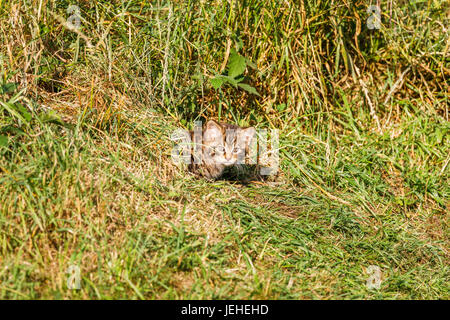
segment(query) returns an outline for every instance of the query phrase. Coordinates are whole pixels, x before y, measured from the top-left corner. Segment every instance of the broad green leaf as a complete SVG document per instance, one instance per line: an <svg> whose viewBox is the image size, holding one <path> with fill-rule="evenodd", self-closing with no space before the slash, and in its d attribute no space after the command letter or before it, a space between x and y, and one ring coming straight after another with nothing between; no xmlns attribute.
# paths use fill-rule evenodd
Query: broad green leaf
<svg viewBox="0 0 450 320"><path fill-rule="evenodd" d="M210 82L213 87L213 88L217 90L218 89L222 86L225 81L226 80L222 77L218 76L217 77L210 79Z"/></svg>
<svg viewBox="0 0 450 320"><path fill-rule="evenodd" d="M237 53L235 49L232 49L228 65L228 76L232 78L235 78L240 75L245 71L246 67L246 62L245 58Z"/></svg>
<svg viewBox="0 0 450 320"><path fill-rule="evenodd" d="M238 86L250 93L260 96L260 95L255 88L247 84L243 83L239 83Z"/></svg>
<svg viewBox="0 0 450 320"><path fill-rule="evenodd" d="M227 83L235 86L235 88L238 84L238 81L230 76L218 75L214 78L210 79L210 81L213 86L216 90L220 87L225 83Z"/></svg>

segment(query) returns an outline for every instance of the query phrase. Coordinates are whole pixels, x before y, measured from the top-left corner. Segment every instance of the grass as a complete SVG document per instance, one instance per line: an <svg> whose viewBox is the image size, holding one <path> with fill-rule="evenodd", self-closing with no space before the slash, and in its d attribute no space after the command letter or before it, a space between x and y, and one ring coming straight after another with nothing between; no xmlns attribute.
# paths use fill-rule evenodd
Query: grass
<svg viewBox="0 0 450 320"><path fill-rule="evenodd" d="M56 15L67 18L69 2L25 1L17 2L0 1L1 74L0 117L0 299L449 299L449 245L448 208L450 203L448 81L448 6L432 0L413 4L393 0L392 27L388 24L389 1L382 2L383 26L379 31L365 28L367 4L290 1L229 1L143 2L139 1L81 2L81 36L58 23ZM193 121L210 118L280 130L280 171L275 181L247 185L226 181L211 182L195 178L171 163L172 142L168 138L176 128L192 126ZM252 62L241 76L261 97L229 85L214 90L209 79L226 71L231 47ZM383 274L379 290L366 288L369 265L379 266ZM80 267L81 289L72 291L67 285L69 267Z"/></svg>

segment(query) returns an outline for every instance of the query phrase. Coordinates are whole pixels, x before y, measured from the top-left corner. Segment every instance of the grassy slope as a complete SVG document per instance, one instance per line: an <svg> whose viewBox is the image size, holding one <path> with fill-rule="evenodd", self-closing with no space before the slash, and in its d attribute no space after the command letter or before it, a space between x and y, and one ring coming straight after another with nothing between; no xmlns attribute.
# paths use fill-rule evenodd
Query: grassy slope
<svg viewBox="0 0 450 320"><path fill-rule="evenodd" d="M3 78L20 84L15 92L2 95L0 101L14 101L14 94L31 115L30 122L0 108L0 135L8 137L7 147L0 147L0 298L326 298L449 299L448 213L449 199L449 126L447 105L448 47L439 24L444 9L418 8L415 20L401 19L397 7L394 11L395 22L408 31L419 21L424 27L395 36L385 29L372 33L364 28L365 8L346 5L336 8L327 2L283 7L270 2L264 8L256 0L230 11L217 0L213 5L186 2L169 10L136 1L84 5L82 31L97 47L89 52L83 40L53 21L50 10L63 15L67 4L62 1L56 6L44 1L41 16L36 13L37 5L26 1L18 5L3 2L0 16L3 46L0 50ZM192 178L171 163L169 134L180 125L190 125L194 119L220 116L230 121L280 129L281 174L275 183L256 183L248 186L222 181L212 183ZM240 42L232 36L239 30L244 44L241 53L256 63L258 71L246 70L246 81L256 87L263 97L258 98L228 87L216 93L206 80L222 68L228 45ZM366 289L366 267L377 264L384 274L381 290ZM67 270L70 265L81 266L82 290L67 290ZM367 87L381 127L380 131L361 88ZM415 65L401 84L394 84L409 65ZM362 24L357 49L353 36L357 29L357 16ZM62 121L47 111L51 108L59 113ZM390 98L385 92L395 88Z"/></svg>

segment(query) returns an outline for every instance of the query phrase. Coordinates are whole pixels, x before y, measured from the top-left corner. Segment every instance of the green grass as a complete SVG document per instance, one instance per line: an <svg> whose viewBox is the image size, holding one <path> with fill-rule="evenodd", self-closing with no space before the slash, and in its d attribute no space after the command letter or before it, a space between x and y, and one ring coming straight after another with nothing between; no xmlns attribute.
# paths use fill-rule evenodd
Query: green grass
<svg viewBox="0 0 450 320"><path fill-rule="evenodd" d="M0 2L0 77L0 299L435 299L449 299L449 273L450 125L448 119L448 40L443 30L446 6L432 2L406 5L399 2L393 9L393 20L400 30L393 34L387 24L377 31L365 29L366 6L347 3L335 7L330 1L305 2L213 1L190 1L179 3L128 1L80 3L83 18L81 32L95 47L88 49L84 39L56 22L52 11L64 17L69 2L42 2L42 11L36 12L40 1ZM280 130L280 172L275 180L245 185L228 181L211 182L195 178L172 163L170 134L178 127L191 127L194 120L219 117L230 122ZM261 98L231 85L214 90L208 80L227 69L227 46L234 47L256 66L245 69L243 82L257 88ZM383 274L379 290L366 288L368 266L379 266ZM70 290L67 285L69 266L80 267L81 290ZM383 1L382 12L390 12Z"/></svg>

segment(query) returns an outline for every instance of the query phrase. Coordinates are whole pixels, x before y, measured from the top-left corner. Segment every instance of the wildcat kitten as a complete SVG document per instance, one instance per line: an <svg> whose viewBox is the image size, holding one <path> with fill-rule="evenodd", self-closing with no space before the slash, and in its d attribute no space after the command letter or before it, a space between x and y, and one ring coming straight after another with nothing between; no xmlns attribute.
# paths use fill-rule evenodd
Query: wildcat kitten
<svg viewBox="0 0 450 320"><path fill-rule="evenodd" d="M193 131L190 132L191 141L195 142L192 151L191 163L188 168L190 171L203 176L209 179L216 179L221 177L227 168L232 167L241 168L241 165L245 163L245 159L249 152L252 139L255 135L256 131L254 127L243 128L236 125L221 123L211 120L209 120L203 128L203 136L199 133L196 137ZM202 138L202 143L198 143L199 138Z"/></svg>

